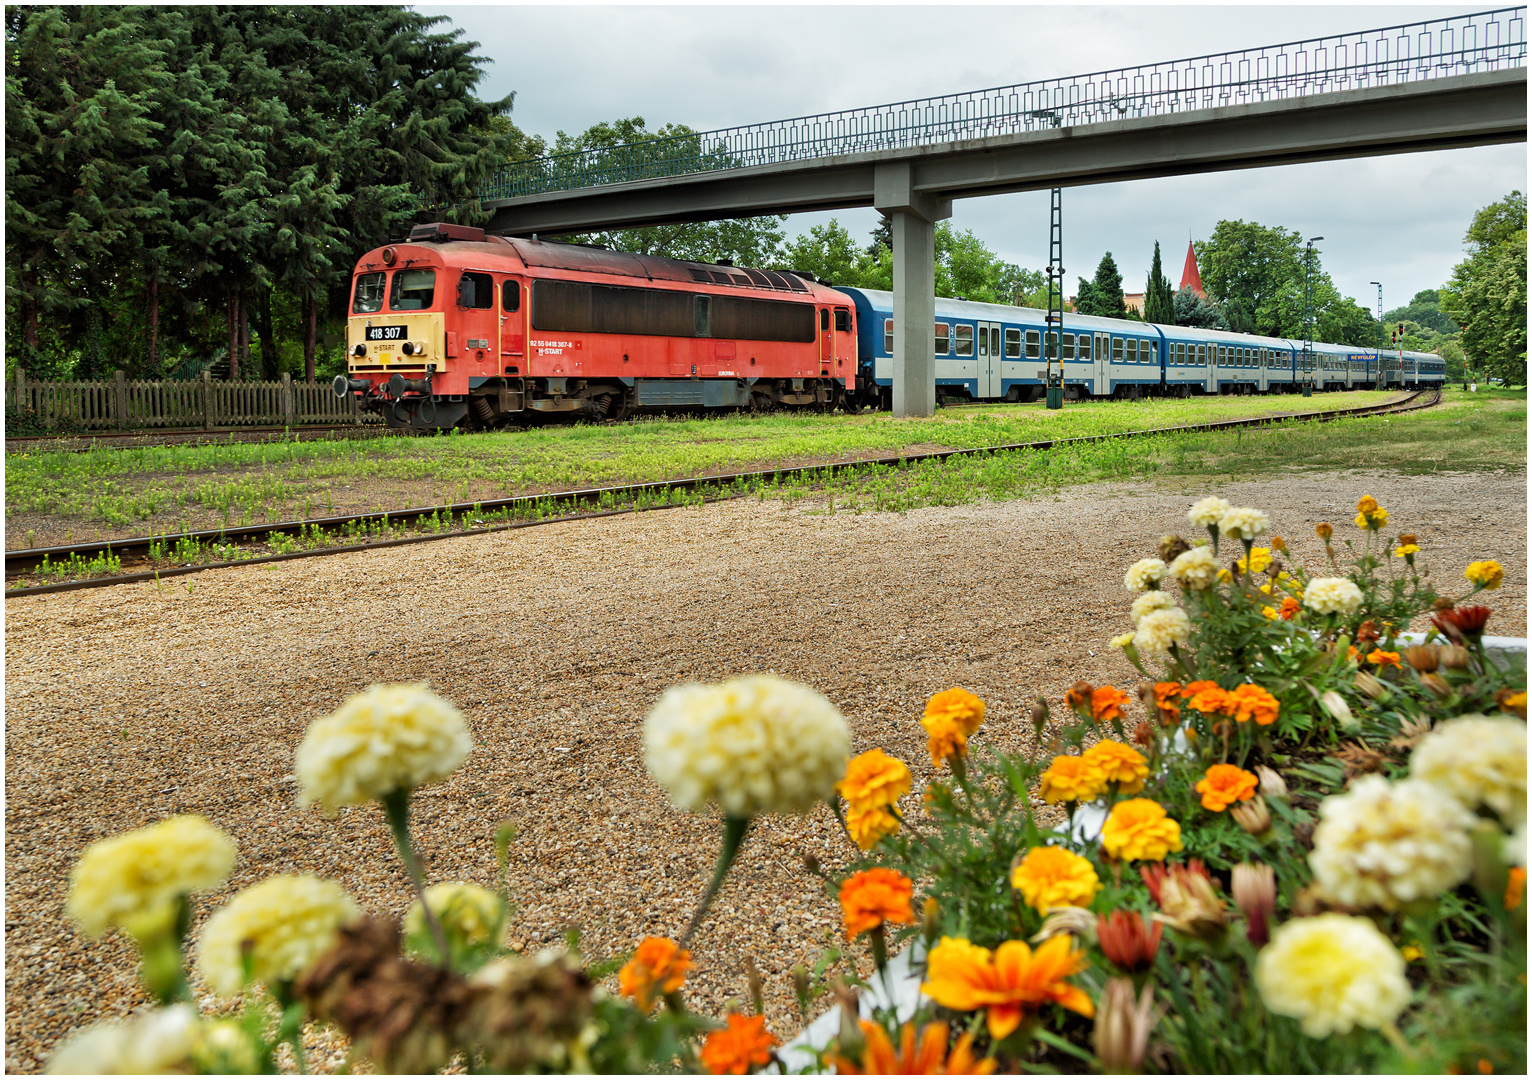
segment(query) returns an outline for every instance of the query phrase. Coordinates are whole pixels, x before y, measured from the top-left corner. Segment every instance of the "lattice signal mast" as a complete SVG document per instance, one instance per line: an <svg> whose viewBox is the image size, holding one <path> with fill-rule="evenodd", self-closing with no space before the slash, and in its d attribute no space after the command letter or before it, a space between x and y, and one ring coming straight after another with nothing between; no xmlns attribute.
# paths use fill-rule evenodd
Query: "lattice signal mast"
<svg viewBox="0 0 1532 1080"><path fill-rule="evenodd" d="M1062 407L1063 370L1059 347L1062 330L1063 302L1062 227L1061 188L1052 188L1051 193L1051 219L1049 255L1047 270L1049 295L1044 339L1044 354L1046 362L1046 388L1045 392L1047 407L1053 409Z"/></svg>

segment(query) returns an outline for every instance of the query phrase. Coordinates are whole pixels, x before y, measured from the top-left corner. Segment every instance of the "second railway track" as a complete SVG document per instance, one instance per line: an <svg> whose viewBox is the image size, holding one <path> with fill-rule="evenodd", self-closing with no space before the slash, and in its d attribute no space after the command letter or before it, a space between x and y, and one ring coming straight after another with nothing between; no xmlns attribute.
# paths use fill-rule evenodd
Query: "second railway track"
<svg viewBox="0 0 1532 1080"><path fill-rule="evenodd" d="M1411 411L1435 405L1441 398L1438 390L1419 390L1400 400L1358 408L1295 413L1060 439L854 460L512 497L503 499L170 534L66 546L8 550L5 558L6 596L35 595L186 575L223 567L328 555L669 507L674 493L698 493L678 505L688 505L735 496L754 485L875 465L888 466L974 455L1049 449L1117 439L1267 426L1287 422L1322 422L1340 418ZM94 575L29 586L25 577L47 567L95 569ZM321 546L240 556L280 538L312 539ZM193 564L154 566L179 551L230 556ZM390 536L390 530L429 524L431 531L409 536ZM488 518L537 513L531 519L490 524ZM543 509L568 511L544 517Z"/></svg>

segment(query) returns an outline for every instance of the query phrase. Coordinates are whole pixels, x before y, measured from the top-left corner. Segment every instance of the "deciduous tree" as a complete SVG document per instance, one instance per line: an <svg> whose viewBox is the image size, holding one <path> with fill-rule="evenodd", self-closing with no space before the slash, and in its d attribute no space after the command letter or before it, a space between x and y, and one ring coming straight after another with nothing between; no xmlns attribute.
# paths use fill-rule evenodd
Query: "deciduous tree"
<svg viewBox="0 0 1532 1080"><path fill-rule="evenodd" d="M1440 290L1441 307L1462 326L1461 342L1469 366L1510 383L1525 384L1527 356L1527 235L1526 194L1514 190L1508 197L1478 211L1465 237L1469 257L1455 268L1452 279Z"/></svg>

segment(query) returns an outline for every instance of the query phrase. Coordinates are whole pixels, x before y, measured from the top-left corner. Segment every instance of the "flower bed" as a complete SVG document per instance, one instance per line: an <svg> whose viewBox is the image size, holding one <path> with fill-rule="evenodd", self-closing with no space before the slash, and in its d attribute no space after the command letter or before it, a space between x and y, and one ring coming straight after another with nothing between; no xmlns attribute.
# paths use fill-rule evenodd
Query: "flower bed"
<svg viewBox="0 0 1532 1080"><path fill-rule="evenodd" d="M497 833L501 886L427 880L411 845L411 793L459 769L472 743L464 717L423 687L374 687L312 725L296 755L302 802L332 816L339 807L380 802L418 897L401 920L362 916L339 884L296 874L269 878L237 894L191 937L189 893L221 884L238 857L230 840L202 819L184 815L92 846L73 874L69 913L88 934L122 931L137 941L156 1011L78 1032L54 1054L52 1071L272 1071L285 1044L301 1070L303 1025L332 1023L350 1038L353 1057L384 1071L650 1071L988 1072L993 1071L1525 1071L1526 664L1489 661L1483 640L1490 609L1468 601L1501 583L1498 563L1471 563L1460 599L1440 598L1411 535L1385 541L1386 509L1362 498L1345 560L1322 524L1328 564L1318 574L1291 563L1262 512L1204 498L1188 514L1209 536L1197 543L1169 536L1125 573L1134 628L1112 640L1146 679L1136 692L1077 682L1057 719L1040 698L1032 718L1048 756L1034 761L986 746L984 702L959 688L933 696L921 719L939 777L916 797L909 768L876 748L849 759L850 729L832 705L812 689L767 675L668 690L645 721L646 763L681 811L720 807L725 823L716 874L678 938L646 938L630 956L595 962L569 947L521 958L503 945L512 910L502 873L514 832ZM793 979L805 1023L823 998L840 1007L789 1050L765 1025L760 981L747 963L751 1006L714 1021L685 1006L690 941L759 815L803 813L825 799L834 807L855 857L843 873L820 875L841 904L848 947L871 955L872 984L834 970L835 952ZM187 956L215 994L243 999L237 1014L202 1017L189 1004ZM1411 619L1433 612L1425 641L1405 637Z"/></svg>

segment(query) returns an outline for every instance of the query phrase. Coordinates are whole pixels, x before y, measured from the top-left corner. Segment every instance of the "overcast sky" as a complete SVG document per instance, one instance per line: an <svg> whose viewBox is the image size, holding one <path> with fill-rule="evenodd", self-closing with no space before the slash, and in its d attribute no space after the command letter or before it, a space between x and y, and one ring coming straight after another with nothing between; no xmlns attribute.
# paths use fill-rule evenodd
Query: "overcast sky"
<svg viewBox="0 0 1532 1080"><path fill-rule="evenodd" d="M745 5L605 6L467 4L416 8L450 18L492 63L478 93L488 100L516 92L512 118L523 130L549 138L622 117L642 116L652 129L671 122L707 130L1337 34L1484 10L1494 5L1084 6ZM1165 274L1178 285L1188 239L1205 239L1220 219L1240 219L1326 237L1316 248L1341 291L1375 312L1377 280L1383 282L1385 310L1407 303L1417 291L1442 285L1463 256L1462 237L1476 210L1527 184L1527 144L1504 145L1070 188L1064 191L1064 263L1071 294L1077 277L1091 277L1104 251L1113 252L1129 292L1143 291L1155 241L1161 244ZM973 231L1004 259L1035 270L1047 264L1049 195L1038 192L955 200L952 223ZM790 237L835 216L861 241L877 223L875 210L792 215L785 225Z"/></svg>

